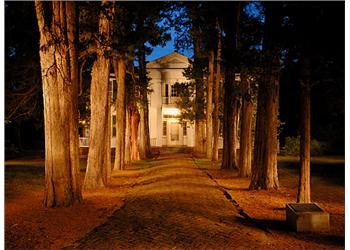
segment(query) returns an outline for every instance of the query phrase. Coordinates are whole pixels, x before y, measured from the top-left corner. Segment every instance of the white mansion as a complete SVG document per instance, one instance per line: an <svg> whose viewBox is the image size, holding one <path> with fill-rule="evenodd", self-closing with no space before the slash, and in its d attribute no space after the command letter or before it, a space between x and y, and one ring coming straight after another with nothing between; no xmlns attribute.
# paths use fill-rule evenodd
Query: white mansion
<svg viewBox="0 0 350 250"><path fill-rule="evenodd" d="M174 86L176 82L185 82L187 81L183 74L183 70L189 66L189 58L176 52L172 53L150 62L146 65L148 76L150 79L150 87L153 91L148 95L149 107L150 141L152 146L160 147L165 146L183 146L194 147L194 126L189 122L185 123L180 123L178 118L180 113L179 109L177 107L176 102L179 98L175 89ZM89 143L89 127L84 127L80 132L80 147L88 147ZM115 111L115 107L111 107L112 120L111 143L112 147L115 147L116 120ZM111 74L110 81L110 93L114 94L114 88L116 85L116 80L114 74Z"/></svg>
<svg viewBox="0 0 350 250"><path fill-rule="evenodd" d="M179 99L174 85L177 82L185 82L187 81L183 74L183 70L189 66L189 58L176 52L170 54L150 62L146 66L150 79L150 86L153 90L149 96L149 108L150 134L151 146L185 146L194 147L194 126L190 122L184 123L180 123L178 118L180 114L180 112L176 104Z"/></svg>

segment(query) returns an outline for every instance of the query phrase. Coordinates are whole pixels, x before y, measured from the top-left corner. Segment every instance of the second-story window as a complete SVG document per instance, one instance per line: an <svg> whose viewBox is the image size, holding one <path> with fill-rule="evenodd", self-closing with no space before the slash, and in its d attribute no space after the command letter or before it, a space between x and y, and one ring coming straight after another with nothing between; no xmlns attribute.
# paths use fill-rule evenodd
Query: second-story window
<svg viewBox="0 0 350 250"><path fill-rule="evenodd" d="M171 96L173 97L177 97L178 96L177 89L175 85L172 85L171 88Z"/></svg>

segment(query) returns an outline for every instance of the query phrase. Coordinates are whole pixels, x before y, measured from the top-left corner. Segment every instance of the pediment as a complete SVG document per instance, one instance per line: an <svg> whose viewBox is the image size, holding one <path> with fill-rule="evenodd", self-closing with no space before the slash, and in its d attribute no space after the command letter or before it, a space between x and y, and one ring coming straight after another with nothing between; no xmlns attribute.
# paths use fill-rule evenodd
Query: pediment
<svg viewBox="0 0 350 250"><path fill-rule="evenodd" d="M166 63L172 64L173 62L174 64L179 63L184 63L184 62L180 60L175 58L175 59L170 60Z"/></svg>
<svg viewBox="0 0 350 250"><path fill-rule="evenodd" d="M171 65L178 65L183 64L180 66L187 66L189 62L189 58L177 52L173 52L173 53L167 55L159 58L155 60L150 62L147 64L147 68L157 68L168 67Z"/></svg>

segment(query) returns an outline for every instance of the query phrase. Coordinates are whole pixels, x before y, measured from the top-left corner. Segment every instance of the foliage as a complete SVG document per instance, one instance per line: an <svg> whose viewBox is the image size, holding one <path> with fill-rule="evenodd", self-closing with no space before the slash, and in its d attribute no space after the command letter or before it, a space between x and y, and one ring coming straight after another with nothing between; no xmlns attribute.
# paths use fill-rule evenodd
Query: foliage
<svg viewBox="0 0 350 250"><path fill-rule="evenodd" d="M180 100L176 102L177 105L180 110L180 122L189 121L194 122L195 118L194 103L194 94L195 96L194 89L194 85L193 81L188 83L176 83L175 86L177 92L179 97L180 97Z"/></svg>
<svg viewBox="0 0 350 250"><path fill-rule="evenodd" d="M300 136L296 136L298 137L286 137L285 140L285 146L283 149L283 153L287 154L288 155L299 155L300 147ZM310 152L312 156L324 155L328 150L328 146L326 142L321 142L315 139L311 139L311 148Z"/></svg>

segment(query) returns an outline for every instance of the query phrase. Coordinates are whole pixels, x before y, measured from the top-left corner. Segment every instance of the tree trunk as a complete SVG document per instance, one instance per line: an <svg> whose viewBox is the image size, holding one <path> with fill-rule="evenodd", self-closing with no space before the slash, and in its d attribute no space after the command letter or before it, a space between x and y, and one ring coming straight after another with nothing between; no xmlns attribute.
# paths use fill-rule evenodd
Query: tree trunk
<svg viewBox="0 0 350 250"><path fill-rule="evenodd" d="M84 189L91 189L104 187L107 183L111 167L110 163L107 158L110 153L110 148L106 150L106 145L110 139L108 132L110 128L110 124L108 122L110 113L108 93L109 73L110 72L109 59L104 58L103 54L100 54L94 64L92 69L91 88L91 94L90 98L91 102L91 111L90 134L90 141L87 165L86 173L84 183Z"/></svg>
<svg viewBox="0 0 350 250"><path fill-rule="evenodd" d="M241 132L240 143L239 170L239 177L249 177L251 174L251 153L252 147L251 149L252 137L252 125L253 107L253 103L251 94L250 89L250 83L246 76L242 76L242 95L243 99L242 110Z"/></svg>
<svg viewBox="0 0 350 250"><path fill-rule="evenodd" d="M220 96L220 92L221 70L221 29L218 20L217 21L218 45L217 51L216 74L216 78L214 88L214 101L213 122L213 151L212 160L214 161L218 161L219 149L219 139L220 125L219 114Z"/></svg>
<svg viewBox="0 0 350 250"><path fill-rule="evenodd" d="M206 149L205 145L205 121L204 119L200 119L195 121L195 142L194 153L198 156L202 156L202 154L204 154Z"/></svg>
<svg viewBox="0 0 350 250"><path fill-rule="evenodd" d="M207 99L206 120L206 154L207 158L211 160L212 159L213 149L213 119L212 115L213 111L213 105L212 101L213 93L214 71L214 63L215 59L214 50L210 51L209 60L209 75L207 83Z"/></svg>
<svg viewBox="0 0 350 250"><path fill-rule="evenodd" d="M84 183L84 188L87 189L101 188L107 185L111 170L111 165L110 156L111 152L110 145L110 131L111 127L110 120L110 111L109 90L108 86L109 82L110 66L110 59L106 57L105 58L106 50L111 50L106 43L97 47L97 58L93 65L91 75L91 91L90 95L91 109L90 136L90 141L87 165L86 173ZM106 1L102 1L102 9L108 8L108 11L101 11L99 19L99 33L104 41L111 42L110 37L111 25L114 15L114 6Z"/></svg>
<svg viewBox="0 0 350 250"><path fill-rule="evenodd" d="M226 71L225 81L224 106L223 134L223 155L221 169L232 169L237 168L237 131L238 121L237 117L239 114L239 101L235 91L234 75L231 69L227 68Z"/></svg>
<svg viewBox="0 0 350 250"><path fill-rule="evenodd" d="M130 110L131 122L130 121L131 131L131 135L130 139L131 143L131 153L130 151L132 161L141 159L140 158L140 156L138 144L138 129L140 121L140 115L136 106L132 106Z"/></svg>
<svg viewBox="0 0 350 250"><path fill-rule="evenodd" d="M115 155L114 170L120 170L124 169L125 159L125 117L126 119L125 112L125 84L126 66L126 62L124 58L121 58L114 62L114 70L116 73L117 81L116 110L116 140Z"/></svg>
<svg viewBox="0 0 350 250"><path fill-rule="evenodd" d="M140 88L141 103L140 108L140 136L139 151L141 159L145 159L153 157L152 156L150 143L149 124L148 98L147 94L148 90L148 84L146 68L145 48L143 44L139 50L139 66Z"/></svg>
<svg viewBox="0 0 350 250"><path fill-rule="evenodd" d="M232 155L234 167L238 169L238 154L237 154L239 146L239 136L240 126L239 128L240 121L241 107L240 98L237 96L235 96L235 103L233 107L233 125L232 144ZM237 85L236 89L238 87Z"/></svg>
<svg viewBox="0 0 350 250"><path fill-rule="evenodd" d="M277 121L278 107L278 92L279 90L277 74L272 74L271 69L267 69L265 81L259 86L258 103L257 117L255 137L254 156L252 177L250 185L250 189L277 189L279 185L278 181L277 166L277 127L278 119ZM275 66L275 71L278 70Z"/></svg>
<svg viewBox="0 0 350 250"><path fill-rule="evenodd" d="M125 164L130 164L131 158L131 123L130 114L131 112L129 106L126 110L126 118L125 135Z"/></svg>
<svg viewBox="0 0 350 250"><path fill-rule="evenodd" d="M311 114L310 109L311 105L310 96L311 89L310 84L310 67L309 60L303 58L302 69L302 74L300 82L301 90L301 126L300 149L300 168L299 181L297 201L299 203L311 203L310 177L310 139L311 141L310 126Z"/></svg>
<svg viewBox="0 0 350 250"><path fill-rule="evenodd" d="M232 12L237 13L239 12L239 3L234 5L228 6L224 21L226 29L226 43L231 46L227 46L225 54L226 58L225 72L224 95L223 141L223 152L221 169L230 169L237 168L237 159L236 155L237 145L237 119L239 108L239 100L237 94L234 70L235 66L234 53L236 49L237 41L237 19L236 15L232 15Z"/></svg>
<svg viewBox="0 0 350 250"><path fill-rule="evenodd" d="M204 97L203 80L198 78L202 75L202 68L198 64L200 51L200 41L197 37L194 44L194 64L193 66L196 78L195 81L195 137L194 154L201 156L202 154L206 153L205 127L205 123L206 123L205 119L204 110Z"/></svg>
<svg viewBox="0 0 350 250"><path fill-rule="evenodd" d="M78 45L78 34L76 21L78 20L78 16L76 12L77 8L75 4L67 4L66 8L67 16L68 16L67 21L67 33L68 41L72 41L74 45L70 44L68 51L70 62L70 69L71 81L74 82L72 90L72 99L70 100L71 106L69 123L70 125L70 158L72 162L72 185L74 190L79 190L79 194L76 194L76 200L81 200L80 168L79 143L79 131L78 127L79 119L78 107L79 77L78 54L77 43Z"/></svg>
<svg viewBox="0 0 350 250"><path fill-rule="evenodd" d="M77 92L78 84L76 41L76 8L74 2L52 2L52 9L53 21L44 20L47 18L42 2L36 0L35 5L40 35L40 58L43 88L44 108L45 142L45 191L43 203L45 207L57 207L70 206L81 201L81 187L79 183L79 163L78 126Z"/></svg>
<svg viewBox="0 0 350 250"><path fill-rule="evenodd" d="M277 153L278 149L277 136L278 118L279 96L279 83L280 65L279 50L275 44L277 40L275 36L279 33L280 17L281 13L278 9L274 9L274 3L268 2L270 3L266 3L266 15L264 39L265 64L264 67L264 77L263 82L259 85L258 101L257 120L256 124L255 137L254 156L250 189L277 189L279 186L277 168Z"/></svg>

